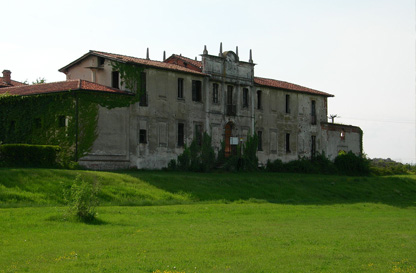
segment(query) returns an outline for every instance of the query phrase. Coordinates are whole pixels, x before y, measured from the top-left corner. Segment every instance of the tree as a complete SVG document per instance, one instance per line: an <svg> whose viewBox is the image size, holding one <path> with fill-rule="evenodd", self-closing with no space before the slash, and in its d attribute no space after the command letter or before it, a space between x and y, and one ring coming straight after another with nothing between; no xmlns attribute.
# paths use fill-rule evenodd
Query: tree
<svg viewBox="0 0 416 273"><path fill-rule="evenodd" d="M37 84L41 84L46 83L46 79L42 77L38 77L35 81L32 81L33 86L34 85Z"/></svg>

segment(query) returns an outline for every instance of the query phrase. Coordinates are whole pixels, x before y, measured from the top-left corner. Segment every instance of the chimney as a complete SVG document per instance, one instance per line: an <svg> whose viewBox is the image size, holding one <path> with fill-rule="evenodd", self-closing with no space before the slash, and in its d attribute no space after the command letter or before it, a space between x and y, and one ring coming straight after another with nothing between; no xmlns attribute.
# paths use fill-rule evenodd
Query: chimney
<svg viewBox="0 0 416 273"><path fill-rule="evenodd" d="M6 84L11 85L11 71L9 70L3 70L3 80Z"/></svg>

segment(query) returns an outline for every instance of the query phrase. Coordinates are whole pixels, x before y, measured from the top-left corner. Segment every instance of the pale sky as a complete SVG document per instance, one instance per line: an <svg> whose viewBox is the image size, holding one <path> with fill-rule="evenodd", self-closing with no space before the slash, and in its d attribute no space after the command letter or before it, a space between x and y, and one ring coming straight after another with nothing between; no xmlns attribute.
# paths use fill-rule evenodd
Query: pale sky
<svg viewBox="0 0 416 273"><path fill-rule="evenodd" d="M210 54L219 54L219 43L223 41L223 50L234 50L238 45L240 60L247 61L252 48L256 76L265 77L286 81L333 94L334 98L329 99L329 114L338 114L336 122L360 126L364 132L364 152L371 158L390 158L401 162L416 163L415 136L415 2L410 0L255 0L223 0L199 1L195 0L131 1L88 0L54 1L13 0L2 3L0 50L1 70L8 69L12 71L12 79L31 82L42 76L49 82L65 80L65 76L59 69L92 49L144 58L149 46L151 59L162 60L164 49L168 55L179 54L192 58L201 55L205 44Z"/></svg>

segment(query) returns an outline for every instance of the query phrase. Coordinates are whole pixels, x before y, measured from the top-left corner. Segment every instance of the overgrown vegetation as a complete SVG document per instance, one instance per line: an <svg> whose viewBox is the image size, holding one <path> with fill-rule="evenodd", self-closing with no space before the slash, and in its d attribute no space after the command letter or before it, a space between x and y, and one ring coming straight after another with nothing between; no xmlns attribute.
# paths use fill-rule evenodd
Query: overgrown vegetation
<svg viewBox="0 0 416 273"><path fill-rule="evenodd" d="M39 167L48 168L57 167L58 165L57 159L60 148L59 146L43 145L14 144L5 144L0 146L0 166L13 167Z"/></svg>
<svg viewBox="0 0 416 273"><path fill-rule="evenodd" d="M215 168L221 168L228 171L254 171L258 169L257 146L258 140L257 135L248 136L246 141L242 146L238 145L236 149L236 154L225 157L225 144L221 143L221 148L216 157L212 144L212 139L205 131L202 137L202 146L198 145L197 140L194 139L189 147L185 146L183 153L179 155L177 160L172 160L168 165L168 170L174 170L202 172L207 172L211 171Z"/></svg>
<svg viewBox="0 0 416 273"><path fill-rule="evenodd" d="M99 184L97 181L89 182L83 179L79 173L74 182L69 189L64 189L64 195L65 201L68 207L68 212L70 216L74 216L78 220L85 222L93 222L96 218L96 208L99 204L99 198L98 200L99 190Z"/></svg>
<svg viewBox="0 0 416 273"><path fill-rule="evenodd" d="M126 85L134 93L130 94L110 94L102 92L74 91L38 95L22 96L11 95L7 93L0 95L0 142L7 144L23 144L56 145L61 148L59 161L65 166L72 165L71 161L75 161L90 151L91 147L97 136L96 130L99 106L109 109L120 107L125 107L140 100L140 95L145 92L141 77L131 80L132 76L140 75L143 71L142 67L121 64L114 67L121 70L120 77L124 80Z"/></svg>

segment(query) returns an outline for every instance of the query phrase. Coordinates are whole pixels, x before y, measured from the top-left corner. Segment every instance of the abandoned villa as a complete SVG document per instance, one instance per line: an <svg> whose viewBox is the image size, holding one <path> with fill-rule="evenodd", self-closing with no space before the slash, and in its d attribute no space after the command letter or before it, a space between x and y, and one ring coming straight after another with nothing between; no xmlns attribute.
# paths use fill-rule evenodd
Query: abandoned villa
<svg viewBox="0 0 416 273"><path fill-rule="evenodd" d="M247 61L240 60L238 51L222 51L222 44L219 53L212 56L205 47L198 60L174 54L162 61L150 60L148 51L145 59L97 51L91 51L58 70L66 75L66 81L33 85L27 85L11 80L11 71L4 70L0 82L0 143L26 143L59 145L66 148L68 153L83 166L93 169L149 168L156 169L166 167L169 161L176 158L193 140L200 141L203 132L207 132L212 138L212 145L217 153L224 142L226 155L233 154L238 144L244 143L249 134L257 133L259 141L257 155L261 164L278 159L285 162L304 157L311 157L316 153L323 153L332 160L342 151L351 151L358 155L362 152L362 130L356 126L328 123L327 104L331 94L283 81L258 77L254 73L255 64L250 53Z"/></svg>

